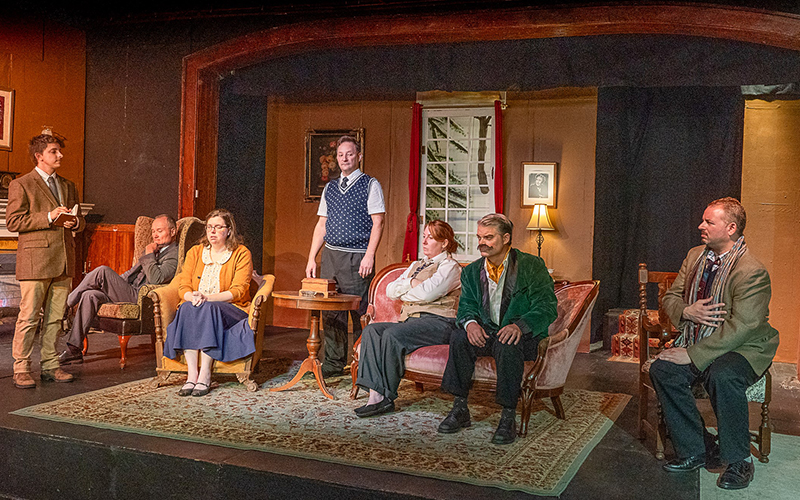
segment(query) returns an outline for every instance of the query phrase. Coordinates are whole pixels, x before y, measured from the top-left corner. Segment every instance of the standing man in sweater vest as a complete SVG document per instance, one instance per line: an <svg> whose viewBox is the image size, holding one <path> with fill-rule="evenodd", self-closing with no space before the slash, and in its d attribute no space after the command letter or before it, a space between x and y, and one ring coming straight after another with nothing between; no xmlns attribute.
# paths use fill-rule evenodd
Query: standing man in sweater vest
<svg viewBox="0 0 800 500"><path fill-rule="evenodd" d="M306 270L306 277L316 277L316 257L324 243L325 249L322 255L319 278L336 280L338 292L362 297L359 310L349 312L353 316L354 340L359 338L361 333L360 318L366 311L369 287L374 274L375 253L381 238L384 224L385 206L382 188L377 180L365 174L358 168L362 157L360 144L351 136L343 136L337 142L337 161L341 171L340 178L331 180L323 190L318 211L319 219L314 230ZM348 349L348 312L331 312L323 311L321 315L324 329L325 353L322 371L324 377L340 375L347 361Z"/></svg>

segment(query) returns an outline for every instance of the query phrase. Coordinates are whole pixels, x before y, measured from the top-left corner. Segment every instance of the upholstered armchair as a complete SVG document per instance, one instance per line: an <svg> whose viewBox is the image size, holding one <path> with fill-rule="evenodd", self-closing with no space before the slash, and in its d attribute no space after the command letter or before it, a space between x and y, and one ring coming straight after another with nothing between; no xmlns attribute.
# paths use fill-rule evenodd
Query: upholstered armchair
<svg viewBox="0 0 800 500"><path fill-rule="evenodd" d="M155 326L152 301L148 297L149 292L163 285L145 285L140 288L137 303L117 302L110 302L102 305L93 324L93 328L118 335L121 352L120 364L121 368L125 367L127 359L127 345L132 335L151 335L152 341L155 345ZM181 269L187 250L199 241L205 230L203 222L195 217L186 217L177 221L177 232L178 252L179 260L177 270ZM152 242L151 228L154 218L141 216L136 220L134 235L134 262L142 256L147 245ZM88 336L84 338L83 354L87 353L89 343Z"/></svg>
<svg viewBox="0 0 800 500"><path fill-rule="evenodd" d="M639 439L644 440L650 432L655 438L655 457L661 460L665 458L665 441L669 437L660 406L657 401L649 373L649 368L656 355L664 349L666 344L677 337L678 331L672 324L662 305L663 297L672 285L677 276L676 272L656 272L648 271L646 264L640 262L638 276L640 312L638 321L639 365L639 410L638 421ZM757 430L751 430L751 440L755 445L759 461L764 463L768 462L771 449L771 425L769 419L769 404L771 400L772 384L771 372L768 370L763 376L746 390L747 402L761 404L761 421ZM648 286L657 288L658 308L658 320L654 322L647 313L648 299ZM656 401L657 416L654 423L648 418L649 402L651 395ZM708 395L701 385L693 387L695 399L707 399Z"/></svg>
<svg viewBox="0 0 800 500"><path fill-rule="evenodd" d="M260 276L254 272L250 285L252 299L248 318L249 324L255 335L255 351L252 355L227 363L215 360L211 377L220 374L235 375L240 383L244 384L249 391L257 391L258 385L252 378L262 354L266 315L267 300L271 295L275 279L273 275ZM152 290L149 295L154 305L155 324L156 368L157 374L153 381L156 386L164 385L172 373L186 373L187 369L183 355L176 361L163 355L163 350L168 326L175 317L180 299L178 291L180 277L176 276L169 285Z"/></svg>
<svg viewBox="0 0 800 500"><path fill-rule="evenodd" d="M582 337L588 333L591 314L599 289L599 281L582 281L576 282L560 281L555 284L558 317L549 328L548 337L539 343L537 360L525 362L525 370L521 388L521 422L519 434L525 437L534 401L547 397L551 399L556 416L561 419L567 418L560 399L568 374ZM418 390L424 390L424 384L439 386L449 355L449 345L435 345L418 349L405 357L406 372L403 377L414 382ZM381 270L375 277L370 288L367 312L362 318L363 327L372 322L395 322L399 320L401 303L385 296L386 286L401 275L407 264L395 264ZM477 390L494 391L496 384L496 369L494 359L490 357L480 357L476 363L473 388ZM353 360L351 365L352 387L350 397L356 399L359 388L355 383L357 375L360 346L360 341L353 347Z"/></svg>

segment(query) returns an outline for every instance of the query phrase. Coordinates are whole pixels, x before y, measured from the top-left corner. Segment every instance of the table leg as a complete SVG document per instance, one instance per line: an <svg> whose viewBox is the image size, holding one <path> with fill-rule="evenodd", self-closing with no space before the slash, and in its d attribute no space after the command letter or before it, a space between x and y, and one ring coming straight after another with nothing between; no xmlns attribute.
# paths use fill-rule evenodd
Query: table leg
<svg viewBox="0 0 800 500"><path fill-rule="evenodd" d="M302 363L296 375L286 384L280 387L270 389L271 392L279 392L287 389L293 386L308 372L312 372L323 394L330 399L336 399L328 390L323 378L321 368L321 363L317 356L322 343L319 334L319 327L320 315L319 311L312 311L310 333L307 342L307 348L309 355Z"/></svg>

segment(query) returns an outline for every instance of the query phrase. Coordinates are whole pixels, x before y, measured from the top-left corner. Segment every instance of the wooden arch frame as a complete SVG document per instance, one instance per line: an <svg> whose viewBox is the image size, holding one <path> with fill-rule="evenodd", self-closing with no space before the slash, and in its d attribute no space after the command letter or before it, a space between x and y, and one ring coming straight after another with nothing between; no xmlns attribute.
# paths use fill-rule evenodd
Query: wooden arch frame
<svg viewBox="0 0 800 500"><path fill-rule="evenodd" d="M217 135L220 75L235 69L280 57L331 48L469 42L622 34L650 34L698 36L754 43L800 51L800 15L752 9L709 5L667 5L595 6L572 8L528 8L463 12L446 15L381 16L320 22L300 23L258 32L216 45L189 55L183 61L179 192L179 216L203 215L213 207L216 189Z"/></svg>

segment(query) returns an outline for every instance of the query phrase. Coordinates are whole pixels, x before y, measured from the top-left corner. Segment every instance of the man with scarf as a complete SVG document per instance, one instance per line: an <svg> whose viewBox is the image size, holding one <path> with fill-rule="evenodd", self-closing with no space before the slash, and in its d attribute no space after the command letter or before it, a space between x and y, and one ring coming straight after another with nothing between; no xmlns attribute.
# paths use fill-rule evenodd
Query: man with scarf
<svg viewBox="0 0 800 500"><path fill-rule="evenodd" d="M740 489L748 486L753 477L754 467L750 457L749 415L745 390L763 375L770 366L779 342L778 333L768 322L768 306L772 294L768 270L748 252L743 234L746 222L746 213L739 200L723 197L708 204L699 227L703 244L690 250L673 285L663 298L663 308L681 332L671 348L663 350L650 367L650 376L660 402L677 457L663 466L667 472L683 472L695 470L718 458L728 464L716 484L723 489ZM708 437L690 387L701 382L708 394L718 422L719 448Z"/></svg>

